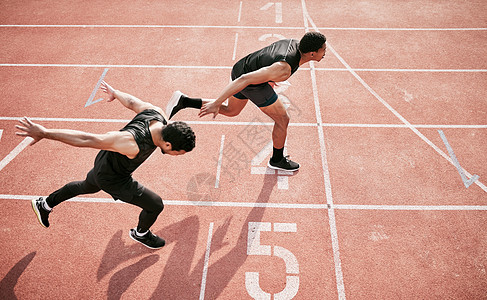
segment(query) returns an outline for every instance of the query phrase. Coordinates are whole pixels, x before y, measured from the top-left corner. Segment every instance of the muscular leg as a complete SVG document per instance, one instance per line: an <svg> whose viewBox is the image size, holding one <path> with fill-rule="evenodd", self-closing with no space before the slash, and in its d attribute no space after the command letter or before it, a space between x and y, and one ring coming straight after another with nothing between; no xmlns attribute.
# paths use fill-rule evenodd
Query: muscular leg
<svg viewBox="0 0 487 300"><path fill-rule="evenodd" d="M46 203L52 208L62 202L79 195L84 194L89 194L98 192L100 189L96 184L93 178L93 170L91 170L84 181L77 181L71 182L54 192L49 195L46 199Z"/></svg>
<svg viewBox="0 0 487 300"><path fill-rule="evenodd" d="M274 104L264 107L260 108L264 113L273 119L275 123L272 134L273 146L275 148L280 149L284 147L287 134L287 130L290 118L283 104L279 98Z"/></svg>
<svg viewBox="0 0 487 300"><path fill-rule="evenodd" d="M139 196L134 196L132 201L124 201L137 206L143 209L139 216L139 220L137 228L138 233L142 233L148 231L155 222L158 216L162 211L164 207L161 197L147 188L144 188L143 193Z"/></svg>

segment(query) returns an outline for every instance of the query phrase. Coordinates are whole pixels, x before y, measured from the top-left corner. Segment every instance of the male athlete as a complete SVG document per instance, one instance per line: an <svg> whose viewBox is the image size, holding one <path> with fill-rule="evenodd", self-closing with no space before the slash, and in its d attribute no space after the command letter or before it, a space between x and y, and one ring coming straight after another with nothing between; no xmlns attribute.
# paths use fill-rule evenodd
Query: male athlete
<svg viewBox="0 0 487 300"><path fill-rule="evenodd" d="M142 208L136 228L130 230L129 234L131 238L151 249L157 249L165 246L165 241L149 230L154 223L164 207L161 197L143 186L132 178L132 173L159 147L163 154L176 155L181 155L192 150L195 145L195 135L191 128L184 122L173 122L168 125L162 109L126 93L114 89L103 81L101 88L108 96L108 102L118 99L123 105L138 114L120 131L108 132L104 134L94 134L81 131L62 129L48 129L25 118L19 121L22 125L15 126L23 132L16 132L21 136L29 136L33 138L32 145L44 138L59 141L77 147L88 147L102 150L96 156L94 167L87 175L86 180L71 182L51 194L45 199L41 198L32 200L32 206L42 227L49 227L48 217L53 208L62 202L79 195L94 193L103 190L113 197Z"/></svg>
<svg viewBox="0 0 487 300"><path fill-rule="evenodd" d="M225 87L218 98L214 101L198 98L190 98L178 91L173 94L166 108L166 113L170 119L180 110L189 107L200 109L199 116L201 117L212 113L214 118L219 113L230 117L238 115L242 110L249 99L255 104L267 115L273 119L275 123L272 134L273 146L273 154L267 166L274 169L293 171L299 170L300 165L283 156L283 153L289 120L289 116L283 104L273 89L275 83L287 80L301 65L310 61L319 61L325 56L326 48L326 39L323 34L316 32L308 32L300 40L286 39L278 41L239 60L233 67L231 77L233 81ZM224 106L223 102L228 99L228 104Z"/></svg>

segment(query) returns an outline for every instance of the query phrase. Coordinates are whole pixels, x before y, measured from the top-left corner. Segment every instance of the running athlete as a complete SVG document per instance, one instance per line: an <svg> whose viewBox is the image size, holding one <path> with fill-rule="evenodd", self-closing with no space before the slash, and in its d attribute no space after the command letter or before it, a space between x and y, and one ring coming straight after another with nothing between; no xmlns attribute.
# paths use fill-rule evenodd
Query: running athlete
<svg viewBox="0 0 487 300"><path fill-rule="evenodd" d="M119 131L108 132L104 134L94 134L81 131L62 129L48 129L25 118L19 121L21 125L15 126L22 131L15 134L22 136L29 136L33 138L32 145L43 139L56 140L77 147L88 147L102 150L96 156L93 169L89 171L85 180L72 182L52 193L46 198L32 199L32 206L41 225L49 228L49 215L54 207L65 201L78 195L95 193L101 190L105 191L113 197L142 208L136 228L130 230L129 234L132 239L152 249L157 249L165 246L165 241L151 232L150 228L154 223L164 207L161 197L142 185L132 178L132 173L159 147L163 154L176 155L182 155L192 150L195 145L195 135L191 128L184 122L175 122L168 124L164 113L160 108L121 91L115 90L105 82L102 82L102 90L108 94L108 103L116 99L127 108L133 110L137 115L124 127Z"/></svg>
<svg viewBox="0 0 487 300"><path fill-rule="evenodd" d="M189 107L200 109L199 118L212 113L214 118L220 113L226 116L233 117L240 113L249 99L261 109L261 111L273 119L275 123L272 134L273 146L273 154L268 164L270 168L283 170L296 171L301 166L283 155L289 120L289 116L284 105L272 88L275 83L287 80L301 65L310 61L320 61L325 56L326 48L326 39L323 34L316 32L307 32L300 41L293 39L286 39L278 41L239 60L233 67L231 76L232 80L223 90L218 98L214 101L198 98L190 98L178 91L173 94L166 108L166 113L170 119L180 110ZM228 105L222 104L228 98Z"/></svg>

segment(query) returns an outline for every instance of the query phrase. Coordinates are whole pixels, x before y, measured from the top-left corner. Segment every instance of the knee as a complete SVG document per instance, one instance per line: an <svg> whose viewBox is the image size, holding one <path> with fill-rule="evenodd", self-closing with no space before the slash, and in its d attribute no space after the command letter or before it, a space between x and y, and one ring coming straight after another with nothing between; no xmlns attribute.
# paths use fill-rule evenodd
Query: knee
<svg viewBox="0 0 487 300"><path fill-rule="evenodd" d="M238 107L232 106L226 106L223 110L219 111L223 114L228 117L234 117L240 114L241 110L243 110Z"/></svg>
<svg viewBox="0 0 487 300"><path fill-rule="evenodd" d="M275 122L277 126L284 128L287 128L290 121L290 118L287 112L288 111L285 111L274 119Z"/></svg>
<svg viewBox="0 0 487 300"><path fill-rule="evenodd" d="M158 197L159 198L155 199L153 209L154 213L159 214L163 211L164 207L163 200L162 202L162 198Z"/></svg>

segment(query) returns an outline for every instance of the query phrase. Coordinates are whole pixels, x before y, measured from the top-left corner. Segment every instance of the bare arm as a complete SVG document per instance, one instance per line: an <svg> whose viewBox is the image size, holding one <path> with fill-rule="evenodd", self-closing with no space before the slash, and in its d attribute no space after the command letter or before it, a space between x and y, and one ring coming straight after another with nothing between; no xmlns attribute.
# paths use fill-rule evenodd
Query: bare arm
<svg viewBox="0 0 487 300"><path fill-rule="evenodd" d="M48 129L31 121L26 117L19 121L22 125L16 125L17 130L18 129L22 131L15 133L20 136L28 136L33 138L35 140L30 144L32 145L43 139L47 139L59 141L72 146L79 147L84 147L117 152L125 155L130 158L134 158L138 153L139 149L133 137L129 132L119 131L109 132L102 134L95 134L76 130L64 129Z"/></svg>
<svg viewBox="0 0 487 300"><path fill-rule="evenodd" d="M154 109L160 112L163 112L160 108L150 103L142 101L136 97L124 92L114 89L103 80L101 88L104 92L108 94L109 97L108 102L110 102L116 99L123 105L129 109L135 111L133 112L139 113L147 109Z"/></svg>
<svg viewBox="0 0 487 300"><path fill-rule="evenodd" d="M249 85L258 84L272 81L277 82L287 80L291 75L291 68L288 63L282 61L274 63L270 66L262 68L253 72L247 73L234 80L225 87L218 98L213 102L207 104L202 107L199 114L200 117L213 113L215 117L218 113L219 108L223 102L231 96L239 92Z"/></svg>

